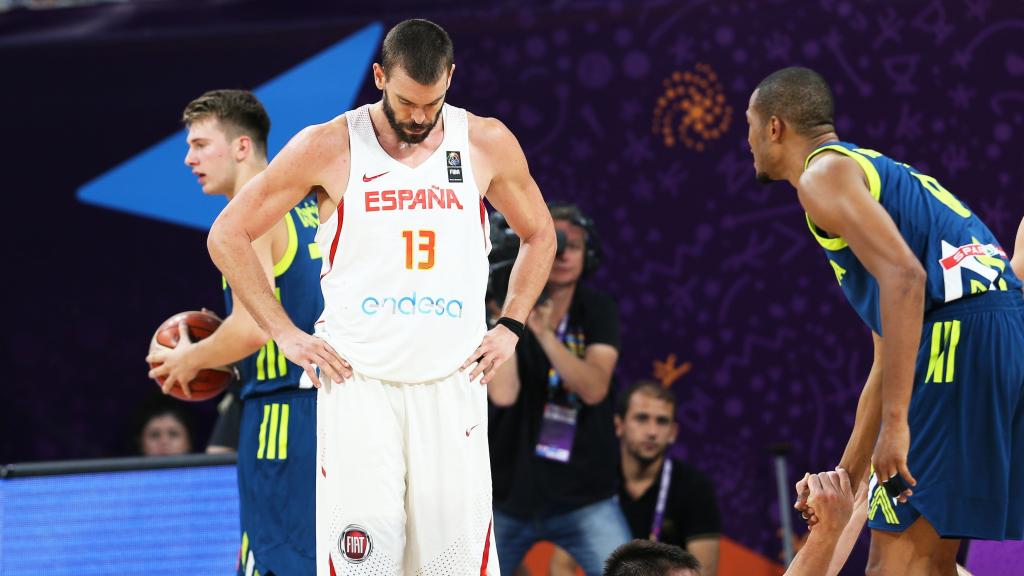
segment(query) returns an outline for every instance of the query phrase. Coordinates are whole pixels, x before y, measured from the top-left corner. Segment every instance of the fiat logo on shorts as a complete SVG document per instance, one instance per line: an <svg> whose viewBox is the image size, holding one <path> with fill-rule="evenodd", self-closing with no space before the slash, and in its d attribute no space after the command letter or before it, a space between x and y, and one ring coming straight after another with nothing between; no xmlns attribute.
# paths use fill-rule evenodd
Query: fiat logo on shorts
<svg viewBox="0 0 1024 576"><path fill-rule="evenodd" d="M345 560L351 563L360 563L367 559L371 553L372 549L372 541L368 532L365 528L357 525L349 525L342 533L338 545L340 550Z"/></svg>

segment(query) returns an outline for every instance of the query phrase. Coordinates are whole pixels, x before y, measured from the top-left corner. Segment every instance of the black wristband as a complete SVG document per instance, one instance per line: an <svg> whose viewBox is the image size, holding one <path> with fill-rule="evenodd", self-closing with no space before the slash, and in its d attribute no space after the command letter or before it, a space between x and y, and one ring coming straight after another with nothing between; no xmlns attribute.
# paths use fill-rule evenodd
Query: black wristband
<svg viewBox="0 0 1024 576"><path fill-rule="evenodd" d="M520 339L522 339L525 333L525 325L518 321L508 317L502 316L496 322L497 325L503 325L516 335Z"/></svg>

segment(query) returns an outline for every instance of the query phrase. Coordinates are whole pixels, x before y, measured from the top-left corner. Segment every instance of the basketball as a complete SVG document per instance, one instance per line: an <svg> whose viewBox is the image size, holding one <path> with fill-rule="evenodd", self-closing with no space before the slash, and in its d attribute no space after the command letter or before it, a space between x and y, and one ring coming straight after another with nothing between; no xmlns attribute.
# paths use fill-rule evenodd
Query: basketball
<svg viewBox="0 0 1024 576"><path fill-rule="evenodd" d="M188 333L192 342L197 342L206 338L218 328L222 321L215 314L205 311L189 311L176 314L161 324L151 340L150 349L164 348L172 349L177 346L179 339L179 324L184 323L188 328ZM230 384L235 374L233 368L227 367L200 370L196 376L189 384L192 398L186 398L180 386L173 387L168 394L182 400L201 401L218 395ZM162 376L157 379L158 385L162 386L167 377ZM149 367L154 368L161 364L152 362Z"/></svg>

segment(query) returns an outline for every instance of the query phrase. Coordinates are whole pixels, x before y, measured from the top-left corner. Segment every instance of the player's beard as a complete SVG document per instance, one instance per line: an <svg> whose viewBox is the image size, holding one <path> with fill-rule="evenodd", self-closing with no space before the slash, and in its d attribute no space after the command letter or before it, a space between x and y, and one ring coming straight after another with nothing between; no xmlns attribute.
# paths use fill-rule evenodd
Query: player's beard
<svg viewBox="0 0 1024 576"><path fill-rule="evenodd" d="M383 109L390 126L395 132L400 141L410 144L417 144L423 142L431 132L438 120L443 110L443 104L439 109L432 122L428 124L418 124L411 122L404 125L398 122L394 111L389 102L388 94L385 89L383 96ZM407 128L420 128L424 129L422 133L414 134L407 132Z"/></svg>
<svg viewBox="0 0 1024 576"><path fill-rule="evenodd" d="M764 185L769 184L773 182L773 180L767 173L762 171L757 171L755 177L757 182Z"/></svg>

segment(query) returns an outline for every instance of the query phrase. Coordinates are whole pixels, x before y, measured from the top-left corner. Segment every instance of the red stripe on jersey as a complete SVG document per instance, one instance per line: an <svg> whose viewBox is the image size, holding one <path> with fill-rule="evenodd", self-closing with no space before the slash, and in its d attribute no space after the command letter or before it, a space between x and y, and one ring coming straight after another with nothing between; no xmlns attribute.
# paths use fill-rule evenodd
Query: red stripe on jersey
<svg viewBox="0 0 1024 576"><path fill-rule="evenodd" d="M330 576L336 576L336 573L335 568L333 564L333 560L332 556L329 555L329 568Z"/></svg>
<svg viewBox="0 0 1024 576"><path fill-rule="evenodd" d="M487 212L485 204L483 199L481 197L480 204L480 218L482 230L486 230L485 226L487 217ZM485 240L485 250L486 246L487 239L485 236L484 242Z"/></svg>
<svg viewBox="0 0 1024 576"><path fill-rule="evenodd" d="M344 219L344 197L339 204L337 210L337 223L336 232L332 242L329 254L329 266L327 272L323 273L320 278L321 280L329 273L333 270L333 263L337 250Z"/></svg>
<svg viewBox="0 0 1024 576"><path fill-rule="evenodd" d="M487 568L489 556L490 536L492 527L493 519L489 522L486 536L480 572L480 576L487 576Z"/></svg>

